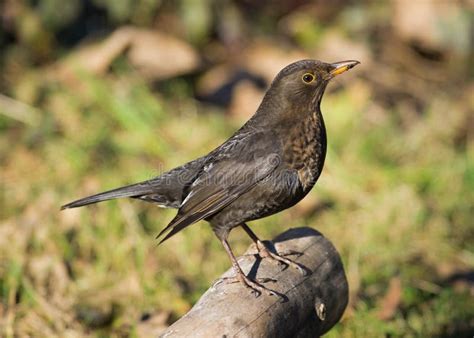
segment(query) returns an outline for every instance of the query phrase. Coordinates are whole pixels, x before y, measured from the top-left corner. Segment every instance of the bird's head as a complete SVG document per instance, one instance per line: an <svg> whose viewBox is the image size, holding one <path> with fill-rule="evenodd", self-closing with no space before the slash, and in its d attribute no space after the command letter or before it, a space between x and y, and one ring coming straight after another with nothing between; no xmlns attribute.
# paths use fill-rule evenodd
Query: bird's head
<svg viewBox="0 0 474 338"><path fill-rule="evenodd" d="M326 63L316 60L302 60L291 64L281 70L272 83L268 93L272 98L277 97L290 105L294 103L300 106L305 103L312 104L319 104L320 100L329 81L333 78L356 66L360 62L352 60L332 63Z"/></svg>

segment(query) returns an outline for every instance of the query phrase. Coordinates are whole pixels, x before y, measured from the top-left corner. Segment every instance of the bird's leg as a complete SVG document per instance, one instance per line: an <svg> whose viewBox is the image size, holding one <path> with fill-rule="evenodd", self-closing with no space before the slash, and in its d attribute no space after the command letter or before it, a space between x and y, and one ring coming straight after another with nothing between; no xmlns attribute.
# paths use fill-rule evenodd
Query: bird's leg
<svg viewBox="0 0 474 338"><path fill-rule="evenodd" d="M226 239L220 239L232 263L232 265L236 275L236 279L242 283L246 287L252 290L257 298L262 292L264 292L270 295L283 297L280 294L265 287L257 282L252 280L246 276L240 267ZM227 280L231 280L231 278Z"/></svg>
<svg viewBox="0 0 474 338"><path fill-rule="evenodd" d="M286 255L297 255L301 256L301 253L292 251L288 253L282 254L275 253L271 251L265 243L259 239L253 231L244 223L242 223L241 226L246 232L253 241L257 247L258 253L261 258L269 258L283 264L287 266L291 266L295 268L303 275L307 275L309 271L305 267L283 256Z"/></svg>

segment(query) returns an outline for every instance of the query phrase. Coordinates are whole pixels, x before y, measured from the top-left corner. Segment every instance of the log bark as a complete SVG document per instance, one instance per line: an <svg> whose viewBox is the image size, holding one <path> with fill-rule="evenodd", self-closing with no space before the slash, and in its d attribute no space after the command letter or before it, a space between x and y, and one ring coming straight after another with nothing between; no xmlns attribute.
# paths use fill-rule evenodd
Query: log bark
<svg viewBox="0 0 474 338"><path fill-rule="evenodd" d="M274 239L273 244L278 252L297 251L303 253L300 257L292 256L290 258L308 268L312 273L305 277L291 267L284 269L273 261L255 256L256 248L253 244L246 253L238 259L243 271L253 278L270 278L276 280L263 285L286 296L284 301L274 296L263 294L257 298L247 289L239 283L223 283L212 285L189 312L169 327L160 337L316 337L325 333L339 321L347 305L348 299L348 286L340 256L330 241L314 229L308 228L295 228L282 233ZM220 277L232 277L234 272L230 269Z"/></svg>

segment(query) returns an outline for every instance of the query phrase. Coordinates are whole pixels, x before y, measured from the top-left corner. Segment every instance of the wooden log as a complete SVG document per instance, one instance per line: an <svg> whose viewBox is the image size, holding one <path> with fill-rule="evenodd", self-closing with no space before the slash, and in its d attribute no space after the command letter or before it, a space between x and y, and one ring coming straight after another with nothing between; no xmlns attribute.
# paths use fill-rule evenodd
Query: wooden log
<svg viewBox="0 0 474 338"><path fill-rule="evenodd" d="M207 290L190 311L167 329L160 337L316 337L325 333L339 321L347 305L348 299L348 285L340 257L333 245L322 234L311 228L295 228L282 233L274 239L273 244L278 252L295 251L303 253L300 257L293 256L290 258L306 267L313 272L307 276L302 276L297 270L290 267L284 270L275 262L255 256L256 248L253 244L246 253L238 259L243 271L253 278L269 278L276 281L265 283L265 286L286 296L284 301L274 296L263 294L257 298L247 289L239 283L217 283ZM233 270L230 269L220 277L233 276Z"/></svg>

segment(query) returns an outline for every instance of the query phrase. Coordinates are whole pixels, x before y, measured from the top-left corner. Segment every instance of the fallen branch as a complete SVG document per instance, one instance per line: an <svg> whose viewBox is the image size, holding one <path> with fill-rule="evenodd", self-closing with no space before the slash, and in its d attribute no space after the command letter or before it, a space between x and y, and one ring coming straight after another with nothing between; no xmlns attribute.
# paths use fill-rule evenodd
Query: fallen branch
<svg viewBox="0 0 474 338"><path fill-rule="evenodd" d="M257 298L239 283L229 284L217 283L206 292L190 311L166 330L160 337L315 337L324 334L340 320L348 301L348 285L339 255L333 245L317 231L309 228L298 228L289 230L275 238L273 242L278 252L295 251L303 253L300 257L292 256L292 259L310 269L313 273L305 277L294 269L288 268L282 271L280 266L271 261L261 259L255 256L256 250L254 245L238 261L243 270L253 278L269 278L276 281L265 283L266 286L286 296L286 301L264 294ZM234 275L231 268L220 278Z"/></svg>
<svg viewBox="0 0 474 338"><path fill-rule="evenodd" d="M4 95L0 93L0 114L4 115L12 119L34 126L39 122L41 112L37 109L27 104Z"/></svg>

